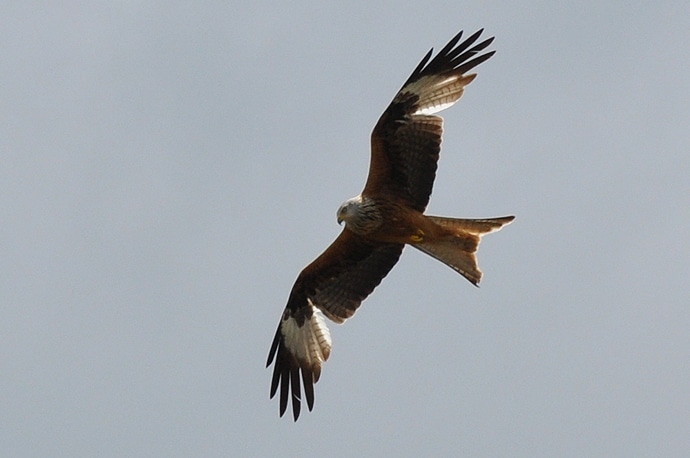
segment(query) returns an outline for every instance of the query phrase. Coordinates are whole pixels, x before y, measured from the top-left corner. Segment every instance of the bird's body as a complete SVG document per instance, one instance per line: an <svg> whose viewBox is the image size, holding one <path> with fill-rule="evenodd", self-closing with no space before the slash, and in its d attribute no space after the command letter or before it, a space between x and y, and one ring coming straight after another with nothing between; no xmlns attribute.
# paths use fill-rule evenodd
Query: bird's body
<svg viewBox="0 0 690 458"><path fill-rule="evenodd" d="M396 263L405 245L410 245L446 264L477 286L482 277L475 256L481 236L499 229L513 220L513 216L484 219L462 219L424 215L432 190L440 149L443 121L436 113L454 104L462 96L464 89L476 76L467 72L489 58L494 52L476 56L489 45L493 38L475 44L482 31L480 30L458 45L462 32L455 37L429 62L432 50L425 56L382 115L372 133L369 175L362 194L343 202L337 213L338 223L345 222L345 228L332 244L300 273L293 287L272 344L267 364L275 363L271 388L271 398L280 390L280 414L287 409L288 398L292 398L293 416L296 421L300 413L303 386L308 408L312 409L314 397L313 384L319 380L322 364L330 356L331 340L324 316L337 323L341 323L351 316Z"/></svg>
<svg viewBox="0 0 690 458"><path fill-rule="evenodd" d="M438 259L459 272L475 285L479 283L481 274L476 265L475 253L482 235L499 229L514 219L513 216L488 219L466 219L429 216L406 205L401 205L397 199L384 196L376 199L368 198L359 195L342 204L338 213L338 222L345 221L347 229L361 237L380 243L408 244Z"/></svg>
<svg viewBox="0 0 690 458"><path fill-rule="evenodd" d="M422 214L404 205L399 204L396 200L382 196L375 198L365 198L360 195L347 201L340 209L338 219L346 223L346 228L358 235L377 242L386 243L412 243L427 223Z"/></svg>

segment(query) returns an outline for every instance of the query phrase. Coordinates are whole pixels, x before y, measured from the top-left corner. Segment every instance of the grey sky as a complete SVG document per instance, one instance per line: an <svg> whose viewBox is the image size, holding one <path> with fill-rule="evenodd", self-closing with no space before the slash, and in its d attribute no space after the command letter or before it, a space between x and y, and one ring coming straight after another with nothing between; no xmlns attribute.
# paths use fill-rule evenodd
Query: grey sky
<svg viewBox="0 0 690 458"><path fill-rule="evenodd" d="M69 2L38 7L32 2L7 2L0 7L0 153L0 212L0 450L3 456L607 456L686 456L690 455L690 140L689 2L635 2L350 2L343 7L316 2L208 2L199 4L130 1L113 4ZM267 400L271 373L263 365L294 278L339 233L334 213L342 201L360 192L367 174L369 133L383 109L430 46L439 49L461 28L470 33L483 26L498 54L478 68L479 75L456 106L445 112L444 144L429 213L470 217L518 215L514 224L484 240L478 255L485 277L479 290L440 263L408 248L395 268L346 326L332 325L333 352L316 387L316 407L296 424L278 416L278 402Z"/></svg>

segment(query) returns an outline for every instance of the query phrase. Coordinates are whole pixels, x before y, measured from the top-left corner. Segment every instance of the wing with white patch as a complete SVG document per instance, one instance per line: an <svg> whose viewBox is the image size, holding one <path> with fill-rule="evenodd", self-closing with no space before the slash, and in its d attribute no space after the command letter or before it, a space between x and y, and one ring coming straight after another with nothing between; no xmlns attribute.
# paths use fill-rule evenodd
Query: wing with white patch
<svg viewBox="0 0 690 458"><path fill-rule="evenodd" d="M398 244L383 244L367 241L345 228L328 249L301 272L293 287L270 350L266 366L275 363L271 387L271 399L280 388L280 415L285 414L290 396L294 419L299 418L303 389L309 410L313 409L314 395L313 385L319 380L322 365L329 357L331 349L331 338L323 315L340 324L353 315L362 302L382 280L399 259L403 246Z"/></svg>
<svg viewBox="0 0 690 458"><path fill-rule="evenodd" d="M461 97L465 86L469 84L475 78L477 74L464 74L490 58L496 51L492 51L478 56L477 54L487 48L493 41L493 36L475 45L483 30L479 30L457 46L463 32L458 33L429 63L433 50L429 51L412 73L394 99L392 103L403 101L410 95L418 97L414 102L414 108L411 114L433 114L451 106Z"/></svg>
<svg viewBox="0 0 690 458"><path fill-rule="evenodd" d="M293 412L295 421L299 417L301 396L300 379L300 372L309 410L313 409L314 395L313 386L318 380L320 376L322 363L328 359L331 349L331 340L330 333L321 312L308 300L308 305L294 312L286 308L273 341L269 356L268 365L275 359L275 365L271 388L271 398L275 395L280 384L280 411L282 416L287 407L288 396L292 385L292 400Z"/></svg>
<svg viewBox="0 0 690 458"><path fill-rule="evenodd" d="M372 149L369 175L363 194L370 195L393 192L418 211L424 211L430 198L438 162L442 137L443 120L435 114L455 104L463 94L464 88L474 80L477 74L464 74L493 56L494 51L477 55L491 44L493 37L476 44L482 29L458 44L463 32L457 35L430 61L433 49L424 57L382 115L372 133L371 144Z"/></svg>
<svg viewBox="0 0 690 458"><path fill-rule="evenodd" d="M453 75L433 75L425 76L405 87L405 91L418 97L413 115L431 115L439 112L455 104L461 97L464 92L464 88L474 80L477 75L475 74L463 75L455 74Z"/></svg>

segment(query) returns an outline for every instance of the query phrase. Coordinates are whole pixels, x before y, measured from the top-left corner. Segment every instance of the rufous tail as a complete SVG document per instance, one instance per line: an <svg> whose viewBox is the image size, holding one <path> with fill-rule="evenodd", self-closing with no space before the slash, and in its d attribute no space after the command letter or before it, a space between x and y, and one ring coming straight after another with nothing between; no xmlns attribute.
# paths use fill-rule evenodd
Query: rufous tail
<svg viewBox="0 0 690 458"><path fill-rule="evenodd" d="M425 239L417 243L413 243L412 246L444 263L462 275L472 283L477 286L483 274L477 265L476 253L481 237L486 234L497 231L514 220L515 216L483 219L465 219L430 216L426 217L441 228L444 235L437 237Z"/></svg>

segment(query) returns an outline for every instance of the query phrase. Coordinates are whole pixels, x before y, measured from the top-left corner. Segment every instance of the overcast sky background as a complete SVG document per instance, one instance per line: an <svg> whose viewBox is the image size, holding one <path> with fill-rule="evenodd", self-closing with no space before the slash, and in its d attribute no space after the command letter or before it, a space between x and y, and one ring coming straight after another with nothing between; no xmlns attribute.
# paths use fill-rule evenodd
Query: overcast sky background
<svg viewBox="0 0 690 458"><path fill-rule="evenodd" d="M452 2L283 2L68 2L4 2L0 8L0 212L0 453L4 456L498 456L531 457L690 456L690 2ZM295 276L340 232L334 213L342 201L360 192L367 174L370 130L397 90L429 48L440 49L460 28L470 33L484 26L498 53L481 67L461 102L445 113L444 144L429 213L464 217L518 216L512 225L484 239L478 258L486 276L478 289L439 262L411 249L346 326L331 325L334 349L316 388L316 405L296 422L278 416L278 401L268 399L271 372L264 365L273 335Z"/></svg>

